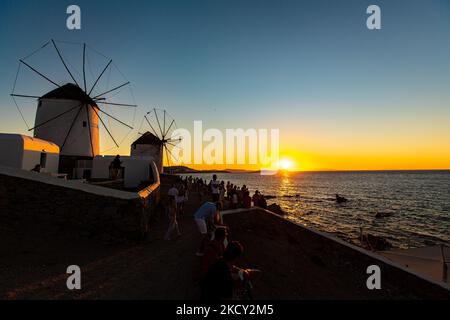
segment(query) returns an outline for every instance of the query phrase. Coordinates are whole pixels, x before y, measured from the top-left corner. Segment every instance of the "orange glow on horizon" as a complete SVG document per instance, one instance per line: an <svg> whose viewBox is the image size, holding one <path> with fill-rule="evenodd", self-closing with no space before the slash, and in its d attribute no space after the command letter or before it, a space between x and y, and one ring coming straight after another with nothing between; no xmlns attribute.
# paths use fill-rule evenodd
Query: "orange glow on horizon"
<svg viewBox="0 0 450 320"><path fill-rule="evenodd" d="M445 170L450 169L450 155L441 158L433 157L428 155L413 158L408 155L400 156L378 155L370 155L364 154L360 155L348 154L334 155L297 152L290 152L280 157L280 169L291 172L300 171L367 171L398 170ZM227 170L225 169L238 170L257 171L265 168L258 165L195 165L184 165L187 167L198 170Z"/></svg>
<svg viewBox="0 0 450 320"><path fill-rule="evenodd" d="M384 139L369 139L369 137L354 137L338 140L325 137L320 135L308 135L297 133L289 133L283 137L280 147L280 161L289 160L281 168L290 171L345 171L366 170L370 171L385 170L441 170L450 169L450 140L438 139L430 135L422 137L412 135L401 139L394 136ZM187 167L198 170L224 170L228 169L237 170L257 171L266 168L260 165L217 164L209 165L181 164ZM115 151L110 152L114 155L118 153L129 156L129 147L123 146L119 152ZM164 153L164 164L167 165L166 157Z"/></svg>

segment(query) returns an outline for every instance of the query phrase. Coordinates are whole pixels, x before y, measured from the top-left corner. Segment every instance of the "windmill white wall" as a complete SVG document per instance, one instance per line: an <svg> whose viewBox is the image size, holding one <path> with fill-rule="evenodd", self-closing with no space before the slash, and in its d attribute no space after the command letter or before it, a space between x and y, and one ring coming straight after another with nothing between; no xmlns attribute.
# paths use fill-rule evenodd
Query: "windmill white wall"
<svg viewBox="0 0 450 320"><path fill-rule="evenodd" d="M61 155L66 156L70 156L91 157L99 154L99 138L98 115L89 107L83 106L79 113L79 108L76 108L69 112L68 111L74 107L83 105L83 103L78 100L63 99L40 98L36 114L35 126L50 121L47 123L34 129L34 136L38 138L54 142L61 147ZM68 112L53 120L50 120L65 112ZM70 132L69 130L76 116L76 119ZM64 143L67 136L66 144ZM90 134L89 131L89 124L90 126ZM92 149L94 153L92 156Z"/></svg>
<svg viewBox="0 0 450 320"><path fill-rule="evenodd" d="M154 161L159 173L163 173L163 149L162 145L148 144L132 144L130 152L131 156L140 157L150 157L155 160Z"/></svg>
<svg viewBox="0 0 450 320"><path fill-rule="evenodd" d="M159 181L159 173L152 157L135 157L121 156L122 166L124 169L124 188L134 188L138 186L143 182L151 181L152 182ZM109 166L116 156L98 156L93 159L92 176L93 179L110 179L110 171Z"/></svg>
<svg viewBox="0 0 450 320"><path fill-rule="evenodd" d="M40 172L51 173L58 173L59 155L59 147L55 144L51 142L19 134L0 134L0 150L3 150L0 154L0 165L29 171L35 167L35 165L40 164L42 168Z"/></svg>

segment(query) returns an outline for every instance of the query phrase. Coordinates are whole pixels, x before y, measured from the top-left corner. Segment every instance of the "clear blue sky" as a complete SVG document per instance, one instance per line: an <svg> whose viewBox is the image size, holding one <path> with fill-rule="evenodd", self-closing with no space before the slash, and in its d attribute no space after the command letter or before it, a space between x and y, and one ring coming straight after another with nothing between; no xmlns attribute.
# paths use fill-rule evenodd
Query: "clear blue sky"
<svg viewBox="0 0 450 320"><path fill-rule="evenodd" d="M131 1L45 1L1 1L0 6L0 131L24 131L24 126L9 96L19 59L52 38L68 41L84 42L111 57L131 82L139 107L137 124L146 110L156 106L164 106L177 119L179 127L192 127L192 120L203 120L208 127L233 127L280 128L288 141L293 134L306 141L312 141L318 136L343 140L355 135L366 135L373 140L376 128L386 128L386 123L405 131L429 128L444 136L450 119L450 0L422 0L270 1ZM66 6L77 3L82 9L82 31L70 31L65 28ZM366 7L376 3L382 8L382 31L369 31L366 27ZM290 147L310 149L308 142ZM438 147L449 147L444 141Z"/></svg>

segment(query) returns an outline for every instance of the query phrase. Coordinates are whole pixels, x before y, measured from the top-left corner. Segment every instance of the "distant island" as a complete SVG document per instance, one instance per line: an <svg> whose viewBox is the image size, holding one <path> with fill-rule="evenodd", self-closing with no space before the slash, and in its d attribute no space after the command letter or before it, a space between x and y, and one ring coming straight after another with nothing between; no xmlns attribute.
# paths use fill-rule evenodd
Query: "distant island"
<svg viewBox="0 0 450 320"><path fill-rule="evenodd" d="M289 172L290 174L303 173L384 173L398 173L435 172L446 172L450 171L450 169L423 169L413 170L409 169L401 170L396 169L378 170L344 170L322 169L317 170L293 171L278 170L277 174L283 174L283 172ZM188 174L211 173L229 173L233 174L260 173L264 172L261 170L255 170L233 169L225 169L221 170L217 169L205 170L198 170L184 166L164 166L164 173L175 174Z"/></svg>
<svg viewBox="0 0 450 320"><path fill-rule="evenodd" d="M168 166L164 167L164 172L166 173L179 174L188 174L209 173L260 173L260 170L253 171L247 170L232 169L216 170L198 170L194 169L184 166Z"/></svg>

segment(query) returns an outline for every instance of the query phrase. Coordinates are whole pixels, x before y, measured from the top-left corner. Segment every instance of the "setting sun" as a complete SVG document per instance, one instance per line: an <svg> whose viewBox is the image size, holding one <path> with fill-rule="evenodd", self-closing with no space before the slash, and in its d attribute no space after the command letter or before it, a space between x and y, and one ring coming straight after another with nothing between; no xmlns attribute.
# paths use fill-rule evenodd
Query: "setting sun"
<svg viewBox="0 0 450 320"><path fill-rule="evenodd" d="M292 169L293 165L292 161L290 159L284 158L285 159L281 159L279 163L279 168L283 170L288 170Z"/></svg>

